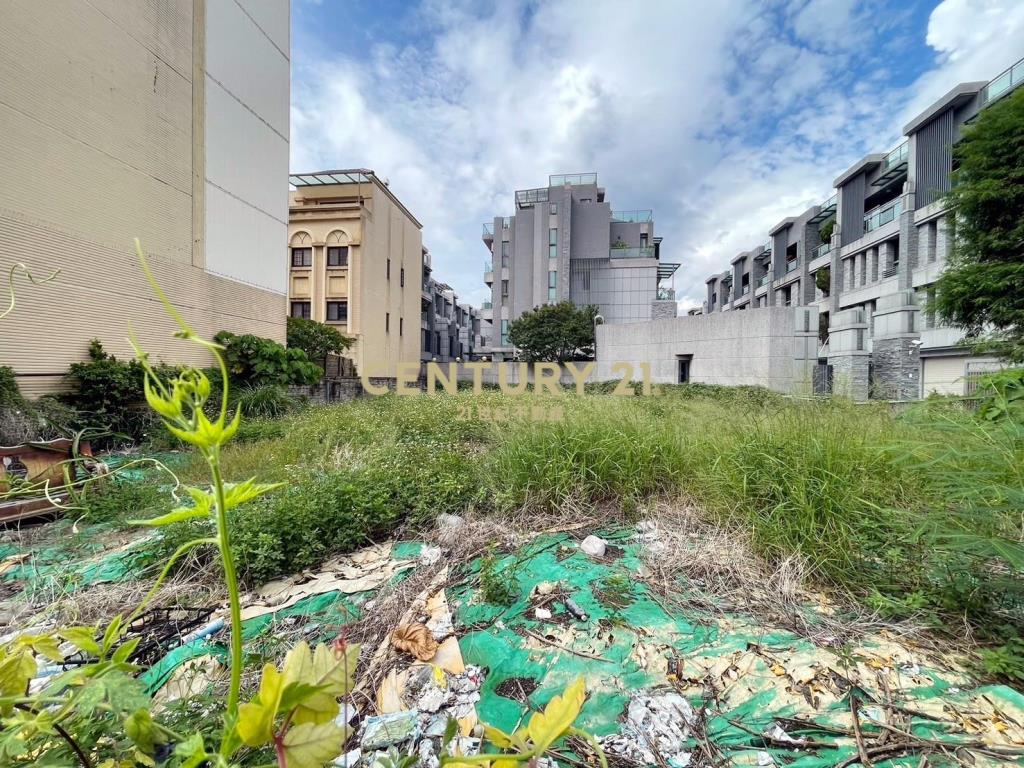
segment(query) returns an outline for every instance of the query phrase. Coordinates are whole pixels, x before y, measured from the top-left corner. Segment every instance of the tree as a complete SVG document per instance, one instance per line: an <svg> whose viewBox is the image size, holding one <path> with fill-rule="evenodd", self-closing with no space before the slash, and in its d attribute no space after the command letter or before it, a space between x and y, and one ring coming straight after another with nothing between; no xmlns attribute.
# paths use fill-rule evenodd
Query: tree
<svg viewBox="0 0 1024 768"><path fill-rule="evenodd" d="M351 346L355 339L344 335L332 327L310 319L289 317L287 321L287 347L291 349L299 349L305 352L309 360L319 365L324 366L328 354L340 354Z"/></svg>
<svg viewBox="0 0 1024 768"><path fill-rule="evenodd" d="M597 306L578 307L568 300L555 304L545 305L526 312L510 325L508 335L510 343L519 348L528 362L543 361L553 361L562 362L593 357L595 338L594 320L597 314Z"/></svg>
<svg viewBox="0 0 1024 768"><path fill-rule="evenodd" d="M954 186L945 198L953 224L954 248L947 268L936 283L935 310L945 322L963 328L977 350L991 352L1014 362L1024 362L1024 92L1023 88L1002 101L982 111L973 125L967 127L953 154L960 167L953 174Z"/></svg>
<svg viewBox="0 0 1024 768"><path fill-rule="evenodd" d="M223 347L222 355L232 382L258 387L268 385L280 386L295 385L312 385L319 381L325 372L320 366L310 361L303 349L287 348L275 341L250 334L236 335L227 331L219 331L213 339Z"/></svg>

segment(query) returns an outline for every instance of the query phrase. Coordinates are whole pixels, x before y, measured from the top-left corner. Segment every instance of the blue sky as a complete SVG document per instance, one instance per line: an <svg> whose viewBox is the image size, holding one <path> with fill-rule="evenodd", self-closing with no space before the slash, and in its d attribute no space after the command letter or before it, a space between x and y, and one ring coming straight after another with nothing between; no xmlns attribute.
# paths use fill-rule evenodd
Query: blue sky
<svg viewBox="0 0 1024 768"><path fill-rule="evenodd" d="M491 0L292 0L292 171L355 167L373 168L424 224L424 243L432 252L435 275L455 287L461 298L475 304L490 296L481 280L486 251L480 239L480 222L513 213L513 190L545 185L548 174L596 171L614 209L653 208L664 259L683 263L674 281L683 309L701 302L707 275L725 268L732 257L764 240L770 226L831 195L831 180L867 153L885 151L899 143L902 125L960 81L990 79L1024 55L1024 3L1019 0L802 0L762 2L751 0Z"/></svg>

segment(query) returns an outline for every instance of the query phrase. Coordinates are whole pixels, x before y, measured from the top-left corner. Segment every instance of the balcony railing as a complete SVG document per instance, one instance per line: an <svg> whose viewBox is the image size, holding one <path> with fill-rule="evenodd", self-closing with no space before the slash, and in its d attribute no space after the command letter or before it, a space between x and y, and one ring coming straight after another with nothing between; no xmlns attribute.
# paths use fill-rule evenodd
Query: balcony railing
<svg viewBox="0 0 1024 768"><path fill-rule="evenodd" d="M749 284L741 285L740 296L744 296L750 293L750 288Z"/></svg>
<svg viewBox="0 0 1024 768"><path fill-rule="evenodd" d="M623 222L640 223L651 222L653 218L653 212L650 208L645 210L617 211L612 211L612 220L615 222Z"/></svg>
<svg viewBox="0 0 1024 768"><path fill-rule="evenodd" d="M881 206L876 207L864 215L864 232L870 232L896 219L902 213L902 198L897 199Z"/></svg>
<svg viewBox="0 0 1024 768"><path fill-rule="evenodd" d="M655 249L652 247L622 247L616 248L612 247L609 251L610 258L655 258Z"/></svg>
<svg viewBox="0 0 1024 768"><path fill-rule="evenodd" d="M986 105L999 98L1024 81L1024 59L1021 59L1009 69L1002 73L991 81L985 88L983 92L983 100Z"/></svg>
<svg viewBox="0 0 1024 768"><path fill-rule="evenodd" d="M674 288L658 287L657 292L657 300L675 300L675 293Z"/></svg>
<svg viewBox="0 0 1024 768"><path fill-rule="evenodd" d="M593 184L597 183L597 173L586 173L584 174L559 174L549 176L549 187L563 186L567 184L574 185Z"/></svg>
<svg viewBox="0 0 1024 768"><path fill-rule="evenodd" d="M812 258L816 259L825 255L829 254L832 249L831 242L823 243L814 249Z"/></svg>
<svg viewBox="0 0 1024 768"><path fill-rule="evenodd" d="M889 169L899 165L907 160L909 148L909 142L904 142L900 146L888 153L883 161L883 165L884 169Z"/></svg>
<svg viewBox="0 0 1024 768"><path fill-rule="evenodd" d="M759 279L757 283L757 287L759 288L765 285L769 282L771 278L771 274L766 274Z"/></svg>
<svg viewBox="0 0 1024 768"><path fill-rule="evenodd" d="M521 190L515 192L517 208L529 207L539 202L544 202L548 201L548 188L535 188L537 189Z"/></svg>
<svg viewBox="0 0 1024 768"><path fill-rule="evenodd" d="M799 266L799 258L786 262L785 271L787 274L792 272L796 270Z"/></svg>
<svg viewBox="0 0 1024 768"><path fill-rule="evenodd" d="M483 302L482 303L481 308L485 310L489 310L492 309L492 301L485 301Z"/></svg>
<svg viewBox="0 0 1024 768"><path fill-rule="evenodd" d="M483 230L482 234L484 238L489 237L493 237L493 224L489 223L484 223L482 226Z"/></svg>
<svg viewBox="0 0 1024 768"><path fill-rule="evenodd" d="M770 240L765 243L763 247L764 252L771 253L773 248L773 240Z"/></svg>

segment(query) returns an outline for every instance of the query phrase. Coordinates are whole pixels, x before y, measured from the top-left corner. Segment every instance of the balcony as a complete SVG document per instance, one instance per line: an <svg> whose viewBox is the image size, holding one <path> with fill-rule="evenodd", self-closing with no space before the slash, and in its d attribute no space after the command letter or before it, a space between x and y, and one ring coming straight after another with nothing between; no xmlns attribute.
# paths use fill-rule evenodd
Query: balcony
<svg viewBox="0 0 1024 768"><path fill-rule="evenodd" d="M750 292L750 288L749 284L741 285L740 293L740 297L748 295Z"/></svg>
<svg viewBox="0 0 1024 768"><path fill-rule="evenodd" d="M788 274L798 269L800 263L798 258L786 262L785 267L785 273Z"/></svg>
<svg viewBox="0 0 1024 768"><path fill-rule="evenodd" d="M866 233L874 230L896 219L902 212L902 197L873 209L864 215L864 232Z"/></svg>
<svg viewBox="0 0 1024 768"><path fill-rule="evenodd" d="M549 176L549 187L554 187L568 185L597 184L597 173L586 173L584 174L558 174Z"/></svg>
<svg viewBox="0 0 1024 768"><path fill-rule="evenodd" d="M488 244L492 243L494 238L493 225L489 223L484 223L482 227L482 238L484 242Z"/></svg>
<svg viewBox="0 0 1024 768"><path fill-rule="evenodd" d="M769 283L771 279L771 274L766 274L759 279L757 283L757 287L759 288Z"/></svg>
<svg viewBox="0 0 1024 768"><path fill-rule="evenodd" d="M613 222L620 223L645 223L653 221L653 212L650 208L645 210L621 211L613 211L611 215Z"/></svg>
<svg viewBox="0 0 1024 768"><path fill-rule="evenodd" d="M824 256L830 253L832 249L831 242L827 242L823 243L813 250L812 259L816 259L820 257Z"/></svg>
<svg viewBox="0 0 1024 768"><path fill-rule="evenodd" d="M493 284L494 280L493 270L493 266L491 263L485 262L484 275L484 282L489 285Z"/></svg>
<svg viewBox="0 0 1024 768"><path fill-rule="evenodd" d="M765 243L763 247L763 253L770 254L772 253L773 245L773 240L770 240Z"/></svg>
<svg viewBox="0 0 1024 768"><path fill-rule="evenodd" d="M1024 81L1024 59L1021 59L1009 69L992 80L983 91L983 103L987 105L1003 97Z"/></svg>
<svg viewBox="0 0 1024 768"><path fill-rule="evenodd" d="M659 287L657 289L657 300L662 301L675 301L675 292L673 288Z"/></svg>
<svg viewBox="0 0 1024 768"><path fill-rule="evenodd" d="M534 204L548 201L548 189L547 187L516 191L515 195L517 208L525 208L532 207Z"/></svg>
<svg viewBox="0 0 1024 768"><path fill-rule="evenodd" d="M481 309L488 310L492 309L492 302L490 301L484 301L483 303L482 301Z"/></svg>
<svg viewBox="0 0 1024 768"><path fill-rule="evenodd" d="M819 211L815 216L808 220L808 223L817 225L826 221L834 216L836 212L838 199L837 194L834 194L819 206Z"/></svg>
<svg viewBox="0 0 1024 768"><path fill-rule="evenodd" d="M905 142L886 155L881 164L882 174L871 183L873 187L884 187L896 180L905 176L908 166L909 143Z"/></svg>
<svg viewBox="0 0 1024 768"><path fill-rule="evenodd" d="M652 247L622 247L614 248L609 249L609 257L613 259L636 258L655 258L655 249Z"/></svg>

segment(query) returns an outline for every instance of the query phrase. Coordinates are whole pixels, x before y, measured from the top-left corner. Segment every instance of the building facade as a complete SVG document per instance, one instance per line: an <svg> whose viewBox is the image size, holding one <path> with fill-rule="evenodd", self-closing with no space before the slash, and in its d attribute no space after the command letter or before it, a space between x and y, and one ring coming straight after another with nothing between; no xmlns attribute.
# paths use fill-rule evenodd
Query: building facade
<svg viewBox="0 0 1024 768"><path fill-rule="evenodd" d="M361 375L373 378L395 379L399 363L415 363L420 360L421 292L415 289L423 284L422 225L371 169L355 169L293 174L288 178L296 190L290 194L289 217L289 271L288 292L289 312L292 316L309 318L332 326L356 340L348 352Z"/></svg>
<svg viewBox="0 0 1024 768"><path fill-rule="evenodd" d="M448 284L437 281L432 275L431 254L424 248L423 257L423 273L420 359L424 362L444 362L467 361L477 358L482 347L480 310L459 301L455 291Z"/></svg>
<svg viewBox="0 0 1024 768"><path fill-rule="evenodd" d="M596 174L550 175L547 186L515 192L515 215L496 218L483 226L483 241L491 255L484 267L484 280L493 294L489 305L484 305L482 318L492 326L484 332L490 340L488 350L498 361L515 355L508 341L509 324L524 313L541 305L568 300L579 306L596 305L606 324L645 321L656 315L675 314L675 301L663 292L659 301L659 282L672 276L679 265L661 261L661 238L655 236L651 210L613 211L603 188L598 186Z"/></svg>
<svg viewBox="0 0 1024 768"><path fill-rule="evenodd" d="M835 193L823 202L773 227L765 244L735 257L729 270L709 277L703 311L709 313L778 306L810 306L819 310L819 359L822 376L855 398L912 399L930 394L966 394L975 376L998 365L992 358L972 356L960 343L962 331L941 324L930 306L935 296L935 284L954 246L943 198L952 185L953 148L967 125L982 111L1024 83L1024 59L993 80L959 84L904 127L904 141L889 152L865 156L833 181Z"/></svg>
<svg viewBox="0 0 1024 768"><path fill-rule="evenodd" d="M139 267L133 240L139 237L165 292L198 333L210 338L221 329L284 340L286 274L280 254L287 243L287 192L283 184L289 157L290 41L289 2L158 0L142 3L6 1L0 28L0 191L0 275L23 261L38 278L60 270L54 281L40 286L18 279L16 309L0 323L0 365L12 366L24 395L33 396L64 388L68 364L86 359L90 338L100 339L106 350L124 358L134 355L127 339L129 325L154 360L209 365L209 355L193 345L171 338L176 327L157 302Z"/></svg>

